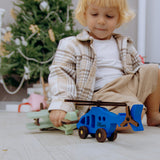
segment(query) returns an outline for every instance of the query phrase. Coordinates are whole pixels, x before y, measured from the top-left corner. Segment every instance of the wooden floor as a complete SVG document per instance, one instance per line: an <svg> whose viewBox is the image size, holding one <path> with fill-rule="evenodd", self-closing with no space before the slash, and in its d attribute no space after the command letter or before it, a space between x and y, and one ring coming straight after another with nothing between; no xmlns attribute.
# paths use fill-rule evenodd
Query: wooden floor
<svg viewBox="0 0 160 160"><path fill-rule="evenodd" d="M117 139L113 142L108 142L107 140L103 143L98 143L95 138L88 137L88 138L84 140L80 139L78 135L77 130L75 130L73 135L67 136L61 131L56 130L52 131L41 131L37 130L33 131L29 131L25 126L26 123L31 122L26 117L25 113L12 113L0 111L0 160L99 160L133 160L159 160L160 136L160 128L156 127L149 127L144 124L144 132L124 133L119 133Z"/></svg>

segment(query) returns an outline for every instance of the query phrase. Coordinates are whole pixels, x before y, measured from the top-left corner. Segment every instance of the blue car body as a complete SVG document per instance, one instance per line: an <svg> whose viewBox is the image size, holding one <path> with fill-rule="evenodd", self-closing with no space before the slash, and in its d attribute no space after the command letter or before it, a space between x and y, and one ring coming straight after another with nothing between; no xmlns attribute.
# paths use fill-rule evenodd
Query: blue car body
<svg viewBox="0 0 160 160"><path fill-rule="evenodd" d="M122 113L116 114L111 112L107 109L102 107L92 107L90 111L81 117L78 123L77 122L77 126L78 130L81 126L83 126L87 127L88 131L88 134L95 134L97 130L97 129L101 128L105 129L105 130L107 134L107 138L111 137L112 133L116 130L117 124L119 127L124 120L125 120L126 114L127 113ZM144 130L143 127L141 120L141 115L143 107L143 105L139 104L135 105L133 105L131 109L131 116L134 121L138 122L138 126L133 126L135 125L130 124L133 130L136 131L140 131Z"/></svg>

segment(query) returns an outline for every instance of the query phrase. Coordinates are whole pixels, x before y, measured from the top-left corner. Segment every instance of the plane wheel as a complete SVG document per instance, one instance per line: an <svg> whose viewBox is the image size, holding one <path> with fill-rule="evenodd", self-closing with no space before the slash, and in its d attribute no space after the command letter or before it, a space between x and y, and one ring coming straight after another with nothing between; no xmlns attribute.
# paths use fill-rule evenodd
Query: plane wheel
<svg viewBox="0 0 160 160"><path fill-rule="evenodd" d="M108 137L109 142L110 141L114 141L117 137L117 131L115 131L110 135L112 136Z"/></svg>
<svg viewBox="0 0 160 160"><path fill-rule="evenodd" d="M82 139L86 139L88 135L88 128L84 126L81 126L79 129L79 137Z"/></svg>
<svg viewBox="0 0 160 160"><path fill-rule="evenodd" d="M106 139L107 135L106 131L102 128L101 128L97 130L96 133L96 138L98 142L104 142Z"/></svg>

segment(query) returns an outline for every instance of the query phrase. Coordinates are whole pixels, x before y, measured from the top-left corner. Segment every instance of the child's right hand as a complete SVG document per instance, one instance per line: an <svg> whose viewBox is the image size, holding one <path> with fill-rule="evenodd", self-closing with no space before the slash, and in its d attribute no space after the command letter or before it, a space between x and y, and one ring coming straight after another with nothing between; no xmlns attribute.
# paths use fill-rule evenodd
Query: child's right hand
<svg viewBox="0 0 160 160"><path fill-rule="evenodd" d="M62 125L61 121L65 118L66 112L61 110L52 110L49 115L50 120L56 128L57 127L63 126Z"/></svg>

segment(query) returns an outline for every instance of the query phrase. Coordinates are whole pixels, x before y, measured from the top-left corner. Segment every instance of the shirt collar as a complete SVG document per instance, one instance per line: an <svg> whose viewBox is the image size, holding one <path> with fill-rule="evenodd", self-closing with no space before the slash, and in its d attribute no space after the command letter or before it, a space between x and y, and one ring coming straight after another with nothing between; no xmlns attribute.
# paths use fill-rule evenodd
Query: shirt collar
<svg viewBox="0 0 160 160"><path fill-rule="evenodd" d="M89 35L89 30L88 32L85 28L83 31L76 36L77 39L81 41L93 41L93 37ZM121 35L120 34L116 34L114 33L112 34L115 39L117 39L121 37Z"/></svg>
<svg viewBox="0 0 160 160"><path fill-rule="evenodd" d="M81 41L93 41L93 36L92 38L89 34L89 31L88 31L84 29L83 31L76 36L77 39Z"/></svg>

